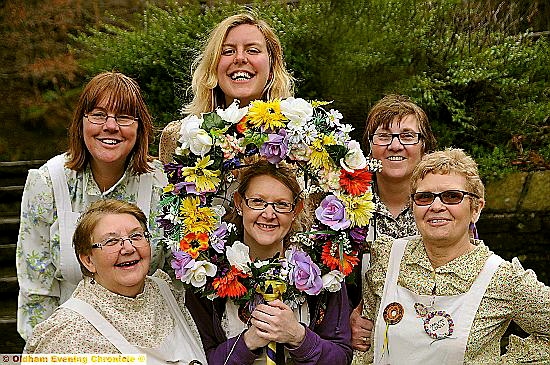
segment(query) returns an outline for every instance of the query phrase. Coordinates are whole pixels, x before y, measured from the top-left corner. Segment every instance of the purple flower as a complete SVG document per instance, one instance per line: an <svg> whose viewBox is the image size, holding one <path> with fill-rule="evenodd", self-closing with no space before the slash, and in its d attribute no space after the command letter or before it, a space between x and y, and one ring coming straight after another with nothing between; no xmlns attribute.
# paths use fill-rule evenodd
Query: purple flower
<svg viewBox="0 0 550 365"><path fill-rule="evenodd" d="M325 197L318 208L315 211L316 218L322 223L337 231L348 228L351 224L351 221L347 217L345 210L344 204L335 196L331 194Z"/></svg>
<svg viewBox="0 0 550 365"><path fill-rule="evenodd" d="M173 256L174 258L171 262L171 266L175 271L176 279L180 279L186 275L188 270L193 268L195 261L190 255L184 252L180 251L172 251Z"/></svg>
<svg viewBox="0 0 550 365"><path fill-rule="evenodd" d="M225 251L226 238L228 230L227 224L226 222L222 222L212 233L210 237L210 243L211 247L213 247L216 252L221 253Z"/></svg>
<svg viewBox="0 0 550 365"><path fill-rule="evenodd" d="M349 231L349 234L350 238L354 243L362 245L365 241L367 237L368 231L368 226L364 227L362 227L356 226Z"/></svg>
<svg viewBox="0 0 550 365"><path fill-rule="evenodd" d="M224 161L222 164L222 170L226 171L229 170L237 169L238 168L242 165L240 160L236 157L229 159Z"/></svg>
<svg viewBox="0 0 550 365"><path fill-rule="evenodd" d="M248 157L258 153L258 148L253 144L248 144L245 148L245 156L247 156Z"/></svg>
<svg viewBox="0 0 550 365"><path fill-rule="evenodd" d="M290 269L289 274L289 280L291 285L295 285L297 289L311 295L317 295L322 290L323 285L320 268L312 261L310 256L306 252L294 249L292 249L286 253Z"/></svg>
<svg viewBox="0 0 550 365"><path fill-rule="evenodd" d="M179 192L183 189L185 189L187 195L188 194L199 194L196 190L196 186L194 182L179 182L174 184L174 194L179 194Z"/></svg>
<svg viewBox="0 0 550 365"><path fill-rule="evenodd" d="M163 228L166 233L171 232L174 228L175 226L173 222L170 218L170 206L166 205L162 207L161 211L157 217L156 221L159 225L162 229Z"/></svg>
<svg viewBox="0 0 550 365"><path fill-rule="evenodd" d="M288 145L288 139L286 130L280 129L278 134L268 134L268 141L264 142L260 149L260 154L266 158L271 164L276 164L282 161L287 155L289 150Z"/></svg>
<svg viewBox="0 0 550 365"><path fill-rule="evenodd" d="M177 183L181 178L181 174L183 166L183 165L170 162L164 165L164 170L167 176L168 181L173 184Z"/></svg>

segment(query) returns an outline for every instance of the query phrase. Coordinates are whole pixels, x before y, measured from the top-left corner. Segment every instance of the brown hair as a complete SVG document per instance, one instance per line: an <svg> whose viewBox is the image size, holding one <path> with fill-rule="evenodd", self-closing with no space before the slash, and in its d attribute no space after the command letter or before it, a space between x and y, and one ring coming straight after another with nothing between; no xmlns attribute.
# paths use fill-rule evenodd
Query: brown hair
<svg viewBox="0 0 550 365"><path fill-rule="evenodd" d="M258 18L253 13L241 13L226 18L217 25L211 32L203 51L194 62L195 69L193 73L192 83L193 99L184 109L184 113L199 115L206 112L210 112L219 107L225 108L225 95L218 85L217 68L221 54L223 43L230 29L243 24L255 25L265 37L270 62L271 74L268 83L264 89L262 97L265 100L276 98L285 98L293 95L294 81L290 73L286 70L283 55L282 47L279 39L271 27L265 21Z"/></svg>
<svg viewBox="0 0 550 365"><path fill-rule="evenodd" d="M438 174L447 174L454 173L466 177L466 190L475 194L482 199L484 198L484 186L479 175L477 163L461 149L456 149L448 148L444 150L426 154L415 168L412 174L410 182L411 189L411 193L415 193L420 180L424 179L429 173ZM473 198L472 201L471 209L477 209L480 203L478 199Z"/></svg>
<svg viewBox="0 0 550 365"><path fill-rule="evenodd" d="M145 173L152 170L148 163L152 159L148 152L149 143L153 135L152 117L147 109L137 82L131 78L119 72L104 72L94 77L85 87L81 95L69 127L69 142L68 153L69 159L65 165L69 168L76 171L82 171L89 162L91 157L84 141L83 130L84 115L94 109L99 102L106 101L106 107L116 114L125 114L137 117L138 128L136 144L127 159L134 158L131 168L134 174Z"/></svg>
<svg viewBox="0 0 550 365"><path fill-rule="evenodd" d="M281 164L277 166L265 160L260 160L239 171L239 185L236 191L241 197L245 197L245 195L253 178L266 175L274 178L283 184L291 190L293 199L296 205L304 201L301 196L301 187L296 178L296 174L293 169L285 165ZM235 224L240 233L244 232L242 217L238 215L236 207L233 207L232 211L227 214L224 220ZM298 230L303 219L305 209L298 214L291 228L284 239L285 246L288 245L288 240L292 233Z"/></svg>
<svg viewBox="0 0 550 365"><path fill-rule="evenodd" d="M418 122L420 130L423 148L421 153L427 153L435 150L437 144L426 114L423 109L414 103L409 97L404 95L391 94L386 96L376 103L370 111L367 118L363 139L363 144L365 151L370 152L370 141L376 130L380 127L389 128L396 118L399 124L406 117L410 115L414 115Z"/></svg>
<svg viewBox="0 0 550 365"><path fill-rule="evenodd" d="M137 219L144 231L147 231L147 219L144 213L134 204L128 202L111 199L107 199L94 202L90 206L80 217L73 236L73 244L76 256L80 265L82 273L86 276L93 276L91 272L84 266L80 259L79 255L89 255L92 250L92 234L101 219L105 216L111 214L129 214L133 216Z"/></svg>

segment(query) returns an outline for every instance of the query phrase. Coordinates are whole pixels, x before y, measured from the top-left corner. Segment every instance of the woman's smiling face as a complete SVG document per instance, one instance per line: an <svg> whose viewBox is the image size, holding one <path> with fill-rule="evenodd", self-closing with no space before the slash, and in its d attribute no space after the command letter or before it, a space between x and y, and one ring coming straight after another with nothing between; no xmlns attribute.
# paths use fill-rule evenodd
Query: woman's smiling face
<svg viewBox="0 0 550 365"><path fill-rule="evenodd" d="M80 259L87 269L94 274L94 278L100 285L113 292L125 296L134 297L141 292L150 266L151 250L149 243L141 247L136 248L126 239L122 246L107 248L93 248L89 255L81 255ZM132 214L107 214L98 221L92 233L92 243L100 242L113 237L127 237L133 233L146 231Z"/></svg>
<svg viewBox="0 0 550 365"><path fill-rule="evenodd" d="M283 251L283 240L291 228L295 216L300 208L288 213L279 213L274 210L272 205L268 205L265 209L259 210L252 209L247 206L245 199L255 198L260 199L266 202L277 202L294 203L292 191L280 181L269 175L260 175L252 178L244 195L235 194L235 205L242 213L244 232L244 243L250 247L251 255L253 259L258 258L263 259L271 257L276 253Z"/></svg>
<svg viewBox="0 0 550 365"><path fill-rule="evenodd" d="M252 100L260 99L267 84L270 76L271 68L271 62L269 56L265 38L257 26L249 24L241 24L229 30L223 43L220 58L218 62L217 71L218 83L226 98L226 105L230 105L237 98L240 102L241 106L246 106Z"/></svg>

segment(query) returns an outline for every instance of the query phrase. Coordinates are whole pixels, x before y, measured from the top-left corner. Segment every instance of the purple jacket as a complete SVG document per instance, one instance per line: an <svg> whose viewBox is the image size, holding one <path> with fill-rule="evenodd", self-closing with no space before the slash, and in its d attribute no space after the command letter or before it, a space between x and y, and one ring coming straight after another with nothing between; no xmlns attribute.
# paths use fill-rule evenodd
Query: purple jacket
<svg viewBox="0 0 550 365"><path fill-rule="evenodd" d="M315 312L310 314L311 322L306 329L306 333L303 343L297 348L287 349L294 364L344 365L350 364L352 359L351 334L349 319L350 308L345 285L342 285L342 289L335 293L329 293L325 296L307 296L309 309L315 308ZM226 365L244 365L251 364L262 352L253 352L246 346L243 336L227 339L224 331L221 326L221 319L225 306L225 300L219 298L213 301L203 298L188 290L186 294L186 305L197 325L209 364L214 365L224 364L233 346L236 345ZM324 317L319 320L319 314L325 312Z"/></svg>

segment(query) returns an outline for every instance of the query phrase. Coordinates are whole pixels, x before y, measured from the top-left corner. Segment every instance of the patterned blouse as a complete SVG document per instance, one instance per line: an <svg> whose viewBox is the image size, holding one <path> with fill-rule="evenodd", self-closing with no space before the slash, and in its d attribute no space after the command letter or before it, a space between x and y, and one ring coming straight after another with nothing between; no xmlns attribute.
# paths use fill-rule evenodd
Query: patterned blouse
<svg viewBox="0 0 550 365"><path fill-rule="evenodd" d="M396 238L398 238L417 235L418 233L411 207L408 205L399 213L397 217L394 218L386 206L381 200L378 194L374 191L374 200L376 203L376 213L374 216L372 223L376 229L375 232L375 239L382 235L386 235Z"/></svg>
<svg viewBox="0 0 550 365"><path fill-rule="evenodd" d="M546 364L550 363L550 288L537 280L535 273L531 270L525 270L515 257L511 262L505 261L495 273L482 299L470 331L465 356L465 364L508 364L529 363ZM401 262L398 284L420 295L431 295L435 286L437 295L446 296L458 295L468 291L482 269L491 252L481 240L474 240L475 249L434 270L427 255L422 239L418 237L411 240L408 244ZM367 273L365 308L368 318L376 318L381 300L393 239L387 236L382 236L372 244L371 267ZM524 339L511 335L507 353L503 356L500 355L500 340L511 320L519 324L530 336ZM353 364L372 364L374 345L370 350L365 353L356 353ZM375 338L373 333L370 338Z"/></svg>
<svg viewBox="0 0 550 365"><path fill-rule="evenodd" d="M85 277L78 285L72 297L80 299L91 305L121 333L124 338L134 346L149 348L157 348L174 329L176 323L157 285L151 279L146 278L144 289L142 293L133 298L123 296L113 293L97 283L91 284L89 277ZM45 321L36 326L31 337L26 343L25 352L30 353L119 353L119 350L86 319L79 314L67 308L59 308ZM172 288L173 293L194 335L199 338L198 330L184 305L183 291L176 291ZM154 275L170 283L169 275L159 270Z"/></svg>
<svg viewBox="0 0 550 365"><path fill-rule="evenodd" d="M59 305L59 283L63 279L60 269L59 226L51 178L47 166L43 165L38 169L33 169L29 171L22 199L20 227L16 255L17 276L20 288L17 318L18 331L25 340L29 337L34 326L48 318ZM81 173L64 167L69 187L69 193L73 210L83 212L94 201L108 198L136 202L139 185L138 177L127 171L115 185L102 194L92 175L91 169L88 165ZM162 231L157 227L156 220L159 201L166 180L160 161L153 161L154 170L153 185L149 217L149 229L152 235L151 241L152 249L152 267L150 272L154 272L157 267L163 267L165 258L162 240Z"/></svg>

